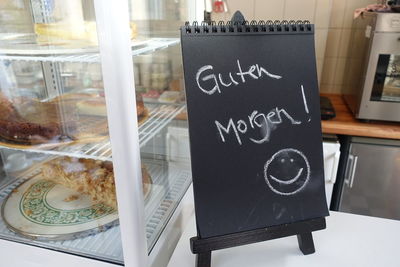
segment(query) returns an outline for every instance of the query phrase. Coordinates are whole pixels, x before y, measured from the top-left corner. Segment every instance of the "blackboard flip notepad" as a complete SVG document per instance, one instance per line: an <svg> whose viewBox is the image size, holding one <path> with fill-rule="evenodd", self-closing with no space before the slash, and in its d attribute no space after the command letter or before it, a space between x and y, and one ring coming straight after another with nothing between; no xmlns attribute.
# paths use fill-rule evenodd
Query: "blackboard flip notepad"
<svg viewBox="0 0 400 267"><path fill-rule="evenodd" d="M197 229L199 238L219 236L327 216L328 212L325 197L321 129L314 46L314 25L302 22L262 23L255 23L207 25L189 24L181 28L182 50L189 125L190 144Z"/></svg>

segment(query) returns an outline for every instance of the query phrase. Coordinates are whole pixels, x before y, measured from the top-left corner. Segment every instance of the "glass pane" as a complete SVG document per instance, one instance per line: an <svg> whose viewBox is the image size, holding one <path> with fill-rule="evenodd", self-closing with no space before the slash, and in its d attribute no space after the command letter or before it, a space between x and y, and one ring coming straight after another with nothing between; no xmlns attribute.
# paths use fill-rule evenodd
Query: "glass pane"
<svg viewBox="0 0 400 267"><path fill-rule="evenodd" d="M371 102L372 101L400 102L400 55L381 54L379 56L374 82L371 98Z"/></svg>
<svg viewBox="0 0 400 267"><path fill-rule="evenodd" d="M56 63L51 67L57 71L57 77L51 77L57 83L49 85L46 80L45 66L40 63L0 61L4 68L1 74L8 78L9 82L2 83L0 94L0 150L3 168L0 179L0 199L4 203L2 217L0 223L0 237L45 247L116 262L123 262L122 249L119 231L115 188L104 96L99 64L67 63ZM103 247L113 247L106 251Z"/></svg>
<svg viewBox="0 0 400 267"><path fill-rule="evenodd" d="M175 46L170 48L135 58L135 68L139 74L136 80L136 91L142 96L147 115L140 123L139 129L142 163L150 175L151 183L151 189L145 200L146 229L149 249L152 248L189 185L191 181L189 158L189 149L187 123L184 113L185 107L185 102L182 83L181 68L179 64L180 46Z"/></svg>
<svg viewBox="0 0 400 267"><path fill-rule="evenodd" d="M149 189L145 191L145 212L146 232L149 252L153 248L191 182L189 147L187 123L185 112L185 97L183 83L183 72L181 54L181 48L179 44L179 29L189 17L189 1L161 0L144 1L140 0L130 1L132 22L137 26L137 40L142 40L155 48L153 51L133 57L136 94L142 98L144 103L143 119L139 123L139 133L142 168L149 177Z"/></svg>
<svg viewBox="0 0 400 267"><path fill-rule="evenodd" d="M106 107L101 67L97 44L96 25L92 0L51 1L43 0L7 0L0 3L0 94L0 203L2 207L2 215L0 219L0 238L41 247L121 264L123 260L122 246L119 225L111 148L109 137ZM146 179L143 186L145 193L148 183Z"/></svg>

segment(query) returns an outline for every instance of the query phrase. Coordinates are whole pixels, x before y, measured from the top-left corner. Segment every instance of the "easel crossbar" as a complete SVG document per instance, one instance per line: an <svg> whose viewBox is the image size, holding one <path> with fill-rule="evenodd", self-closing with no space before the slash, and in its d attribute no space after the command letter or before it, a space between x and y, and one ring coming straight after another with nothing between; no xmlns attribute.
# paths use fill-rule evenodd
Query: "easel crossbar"
<svg viewBox="0 0 400 267"><path fill-rule="evenodd" d="M239 246L254 243L275 239L283 237L308 233L315 231L321 230L326 228L326 222L324 217L292 223L275 226L249 231L208 238L203 239L196 237L192 237L190 240L190 244L192 253L197 254L203 253L216 250Z"/></svg>

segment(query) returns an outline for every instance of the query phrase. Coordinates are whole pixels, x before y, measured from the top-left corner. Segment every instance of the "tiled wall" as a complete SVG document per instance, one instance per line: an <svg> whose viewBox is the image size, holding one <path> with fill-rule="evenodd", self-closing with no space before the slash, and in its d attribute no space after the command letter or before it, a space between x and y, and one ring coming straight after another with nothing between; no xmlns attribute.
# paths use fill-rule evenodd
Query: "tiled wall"
<svg viewBox="0 0 400 267"><path fill-rule="evenodd" d="M353 16L353 11L357 8L378 2L375 0L226 0L230 12L226 14L213 14L213 20L227 20L231 18L233 12L237 10L241 10L247 20L265 20L272 19L284 20L299 19L308 20L315 24L316 28L316 32L315 36L318 76L321 92L336 93L340 93L343 84L345 65L349 43Z"/></svg>
<svg viewBox="0 0 400 267"><path fill-rule="evenodd" d="M315 38L316 48L317 66L319 81L322 76L322 70L324 62L325 49L329 26L331 10L332 0L244 0L226 0L228 5L229 12L226 15L225 13L213 14L212 19L217 21L220 20L229 20L236 10L240 10L248 21L253 19L258 20L309 20L310 22L315 24L316 30Z"/></svg>
<svg viewBox="0 0 400 267"><path fill-rule="evenodd" d="M332 0L332 6L331 17L329 26L327 42L321 79L320 80L320 91L328 93L341 93L344 83L345 66L348 56L348 52L350 41L350 35L352 30L353 16L353 12L356 8L363 7L378 2L375 0Z"/></svg>

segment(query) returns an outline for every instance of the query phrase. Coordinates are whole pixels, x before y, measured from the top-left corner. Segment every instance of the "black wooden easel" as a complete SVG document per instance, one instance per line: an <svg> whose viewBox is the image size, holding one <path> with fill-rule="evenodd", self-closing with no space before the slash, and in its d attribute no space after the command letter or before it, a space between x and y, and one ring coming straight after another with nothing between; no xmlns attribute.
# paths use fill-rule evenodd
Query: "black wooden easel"
<svg viewBox="0 0 400 267"><path fill-rule="evenodd" d="M314 253L315 249L312 234L313 231L321 230L326 228L325 217L303 221L260 229L232 234L221 236L202 239L198 237L192 237L190 240L190 244L192 253L196 254L196 267L211 267L211 253L213 250L217 250L265 241L290 236L297 235L299 247L304 255L308 255Z"/></svg>

